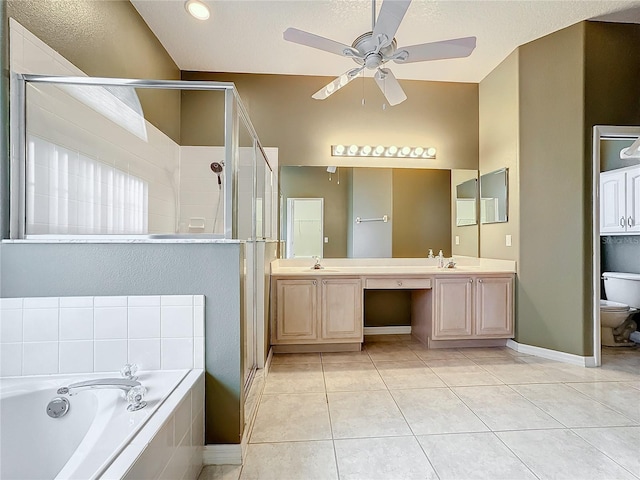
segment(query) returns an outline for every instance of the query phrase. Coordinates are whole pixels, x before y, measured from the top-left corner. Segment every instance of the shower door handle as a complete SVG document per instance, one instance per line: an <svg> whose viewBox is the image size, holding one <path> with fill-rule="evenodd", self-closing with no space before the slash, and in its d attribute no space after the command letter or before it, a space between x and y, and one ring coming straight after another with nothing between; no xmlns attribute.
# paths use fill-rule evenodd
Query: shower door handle
<svg viewBox="0 0 640 480"><path fill-rule="evenodd" d="M627 220L627 223L628 227L633 227L634 225L634 221L632 217L630 215Z"/></svg>

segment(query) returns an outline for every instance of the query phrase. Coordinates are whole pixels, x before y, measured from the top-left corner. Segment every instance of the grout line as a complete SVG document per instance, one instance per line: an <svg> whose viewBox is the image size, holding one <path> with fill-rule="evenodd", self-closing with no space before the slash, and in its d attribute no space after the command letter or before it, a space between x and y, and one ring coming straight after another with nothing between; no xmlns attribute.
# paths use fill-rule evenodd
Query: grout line
<svg viewBox="0 0 640 480"><path fill-rule="evenodd" d="M535 478L540 479L541 477L536 474L532 467L531 467L521 458L505 443L503 439L494 432L491 432L498 440L500 442L504 445L506 449L514 455L514 457L518 459L532 474ZM519 430L517 431L521 431L523 430Z"/></svg>
<svg viewBox="0 0 640 480"><path fill-rule="evenodd" d="M328 416L331 438L334 455L335 466L336 470L337 478L340 479L340 472L335 442L335 437L334 433L330 407L329 404L324 367L325 367L324 363L322 360L322 354L320 354L321 358L321 366L323 379L324 391L326 405Z"/></svg>

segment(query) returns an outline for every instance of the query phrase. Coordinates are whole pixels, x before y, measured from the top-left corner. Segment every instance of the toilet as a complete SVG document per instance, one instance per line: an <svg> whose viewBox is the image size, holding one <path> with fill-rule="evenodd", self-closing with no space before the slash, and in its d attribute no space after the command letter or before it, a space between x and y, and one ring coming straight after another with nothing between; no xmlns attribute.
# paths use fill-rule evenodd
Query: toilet
<svg viewBox="0 0 640 480"><path fill-rule="evenodd" d="M600 300L601 326L601 345L606 346L633 346L636 344L629 340L629 335L638 327L633 317L640 307L640 274L612 272L604 272L602 276L604 283L604 290L607 300Z"/></svg>

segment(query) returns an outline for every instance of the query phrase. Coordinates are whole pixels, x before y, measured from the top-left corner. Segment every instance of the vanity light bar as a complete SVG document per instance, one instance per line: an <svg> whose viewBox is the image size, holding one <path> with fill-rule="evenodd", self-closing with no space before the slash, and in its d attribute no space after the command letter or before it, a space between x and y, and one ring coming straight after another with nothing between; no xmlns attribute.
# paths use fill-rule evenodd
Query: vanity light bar
<svg viewBox="0 0 640 480"><path fill-rule="evenodd" d="M331 156L356 157L381 157L435 159L437 150L433 147L384 146L380 145L376 146L366 145L362 146L354 145L343 145L340 144L331 146Z"/></svg>

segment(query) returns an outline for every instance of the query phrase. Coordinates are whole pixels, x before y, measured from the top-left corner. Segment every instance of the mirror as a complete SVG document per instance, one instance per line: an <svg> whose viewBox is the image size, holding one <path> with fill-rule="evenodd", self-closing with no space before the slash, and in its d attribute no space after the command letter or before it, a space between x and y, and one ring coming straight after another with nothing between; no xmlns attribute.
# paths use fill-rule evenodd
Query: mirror
<svg viewBox="0 0 640 480"><path fill-rule="evenodd" d="M485 174L480 177L480 223L482 224L507 222L508 218L508 169L504 168L499 170Z"/></svg>
<svg viewBox="0 0 640 480"><path fill-rule="evenodd" d="M287 198L287 219L286 258L311 258L315 256L321 258L323 257L323 232L324 200L321 198Z"/></svg>
<svg viewBox="0 0 640 480"><path fill-rule="evenodd" d="M456 225L460 226L477 225L477 207L478 185L477 179L473 178L457 185L456 188Z"/></svg>
<svg viewBox="0 0 640 480"><path fill-rule="evenodd" d="M406 168L346 167L309 166L280 166L279 184L282 200L280 212L281 239L285 247L281 253L283 258L290 258L288 240L288 200L299 198L322 198L324 202L324 216L322 226L322 257L329 258L425 258L430 248L437 253L441 248L445 255L478 256L478 224L470 225L458 227L456 223L456 186L470 180L477 184L478 170Z"/></svg>

